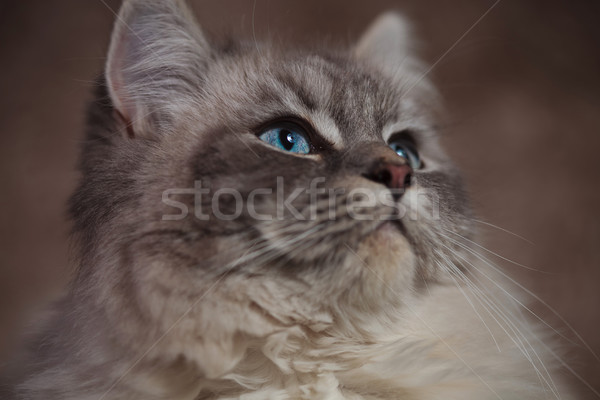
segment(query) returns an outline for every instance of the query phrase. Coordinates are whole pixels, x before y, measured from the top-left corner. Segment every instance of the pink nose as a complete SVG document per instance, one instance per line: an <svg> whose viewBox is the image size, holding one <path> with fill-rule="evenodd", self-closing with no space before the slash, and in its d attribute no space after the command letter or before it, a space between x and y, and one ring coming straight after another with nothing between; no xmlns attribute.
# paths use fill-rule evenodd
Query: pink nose
<svg viewBox="0 0 600 400"><path fill-rule="evenodd" d="M369 178L374 181L382 184L391 189L404 189L410 186L413 170L409 165L405 164L385 163L387 164L380 165L373 173L369 174Z"/></svg>

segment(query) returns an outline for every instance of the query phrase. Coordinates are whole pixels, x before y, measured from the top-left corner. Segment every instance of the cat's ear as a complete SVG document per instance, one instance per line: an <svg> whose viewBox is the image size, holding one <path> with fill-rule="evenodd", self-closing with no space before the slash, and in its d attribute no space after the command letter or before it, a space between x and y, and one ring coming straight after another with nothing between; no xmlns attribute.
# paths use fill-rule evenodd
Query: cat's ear
<svg viewBox="0 0 600 400"><path fill-rule="evenodd" d="M354 49L354 53L355 57L379 68L393 77L401 73L405 73L408 71L414 73L420 69L421 65L415 54L414 47L415 40L412 34L412 29L410 23L400 14L393 12L387 12L378 17L367 29L358 42Z"/></svg>
<svg viewBox="0 0 600 400"><path fill-rule="evenodd" d="M110 96L115 109L120 117L126 125L129 136L142 136L154 134L179 104L199 89L195 86L201 79L201 75L211 50L186 4L181 0L125 0L117 18L111 41L106 67L106 80Z"/></svg>

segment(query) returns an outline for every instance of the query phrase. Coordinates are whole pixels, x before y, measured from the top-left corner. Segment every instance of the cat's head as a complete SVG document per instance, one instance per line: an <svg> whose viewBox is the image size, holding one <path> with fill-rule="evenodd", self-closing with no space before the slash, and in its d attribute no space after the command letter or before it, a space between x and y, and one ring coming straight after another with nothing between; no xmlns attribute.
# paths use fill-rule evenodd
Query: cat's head
<svg viewBox="0 0 600 400"><path fill-rule="evenodd" d="M465 234L468 210L458 174L438 145L434 130L436 97L423 67L413 54L406 21L394 14L383 15L349 51L307 51L284 49L260 43L214 44L201 31L182 1L126 1L115 25L104 80L91 113L89 132L82 159L83 178L71 205L78 239L82 249L82 263L75 286L107 314L115 335L136 335L134 347L169 332L153 353L197 360L211 377L227 370L239 359L249 341L292 326L311 332L358 332L368 337L370 327L401 313L404 302L422 294L424 283L444 279L456 258L457 249L449 232Z"/></svg>

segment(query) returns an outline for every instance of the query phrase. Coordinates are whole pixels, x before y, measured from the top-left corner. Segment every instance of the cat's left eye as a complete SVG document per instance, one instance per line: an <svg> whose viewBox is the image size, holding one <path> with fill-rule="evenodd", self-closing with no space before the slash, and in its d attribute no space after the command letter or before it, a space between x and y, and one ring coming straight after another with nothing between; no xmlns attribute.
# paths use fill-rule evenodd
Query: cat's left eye
<svg viewBox="0 0 600 400"><path fill-rule="evenodd" d="M286 122L273 125L264 130L258 135L259 139L281 150L288 152L300 154L308 154L311 150L311 145L308 136L302 127L294 123Z"/></svg>

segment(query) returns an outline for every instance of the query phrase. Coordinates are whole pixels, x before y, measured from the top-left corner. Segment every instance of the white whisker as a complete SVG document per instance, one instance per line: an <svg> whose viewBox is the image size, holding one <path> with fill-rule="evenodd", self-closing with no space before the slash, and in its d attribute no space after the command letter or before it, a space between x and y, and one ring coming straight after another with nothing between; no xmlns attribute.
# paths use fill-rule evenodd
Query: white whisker
<svg viewBox="0 0 600 400"><path fill-rule="evenodd" d="M502 330L506 333L507 337L511 340L531 364L543 385L545 384L551 390L555 397L560 398L558 394L558 390L550 374L541 358L527 338L515 323L518 322L521 327L531 333L527 325L521 320L512 318L499 308L498 305L504 308L506 312L509 312L503 302L501 302L491 293L487 294L469 280L469 278L465 275L450 261L451 265L463 277L463 281L473 290L475 295L481 299L485 303L484 307ZM506 328L492 315L491 311L494 311L507 326ZM452 252L474 268L474 265L468 260L457 253ZM536 364L537 359L544 371L545 375L540 371ZM514 336L505 329L507 328L513 332ZM529 354L529 348L536 360ZM442 244L448 250L451 252L453 250ZM532 333L530 336L536 337ZM488 298L492 295L492 299Z"/></svg>
<svg viewBox="0 0 600 400"><path fill-rule="evenodd" d="M516 233L507 229L503 228L499 226L485 221L472 218L471 217L471 221L484 225L494 228L503 232L507 233L524 241L532 245L535 245L535 243Z"/></svg>
<svg viewBox="0 0 600 400"><path fill-rule="evenodd" d="M494 343L498 350L498 353L502 351L492 331L483 318L479 313L471 300L454 276L454 271L450 268L446 268L444 264L437 262L441 269L446 269L450 274L451 279L456 283L456 286L463 295L466 300L470 305L473 310L491 336ZM491 316L493 317L495 321L495 317Z"/></svg>
<svg viewBox="0 0 600 400"><path fill-rule="evenodd" d="M572 326L557 311L541 298L497 267L483 256L472 249L456 240L444 235L449 240L472 254L512 283L522 290L528 295L544 306L556 316L576 337L585 348L600 362L600 359L590 346ZM553 328L549 324L519 301L514 299L516 301L526 310L538 319L538 320L551 329L558 335L571 343L574 342ZM459 236L464 239L465 238L455 232L448 231Z"/></svg>
<svg viewBox="0 0 600 400"><path fill-rule="evenodd" d="M528 270L532 271L547 274L551 274L548 272L533 268L507 258L469 239L451 230L441 228L449 232L459 236L464 240L493 255L510 263Z"/></svg>

